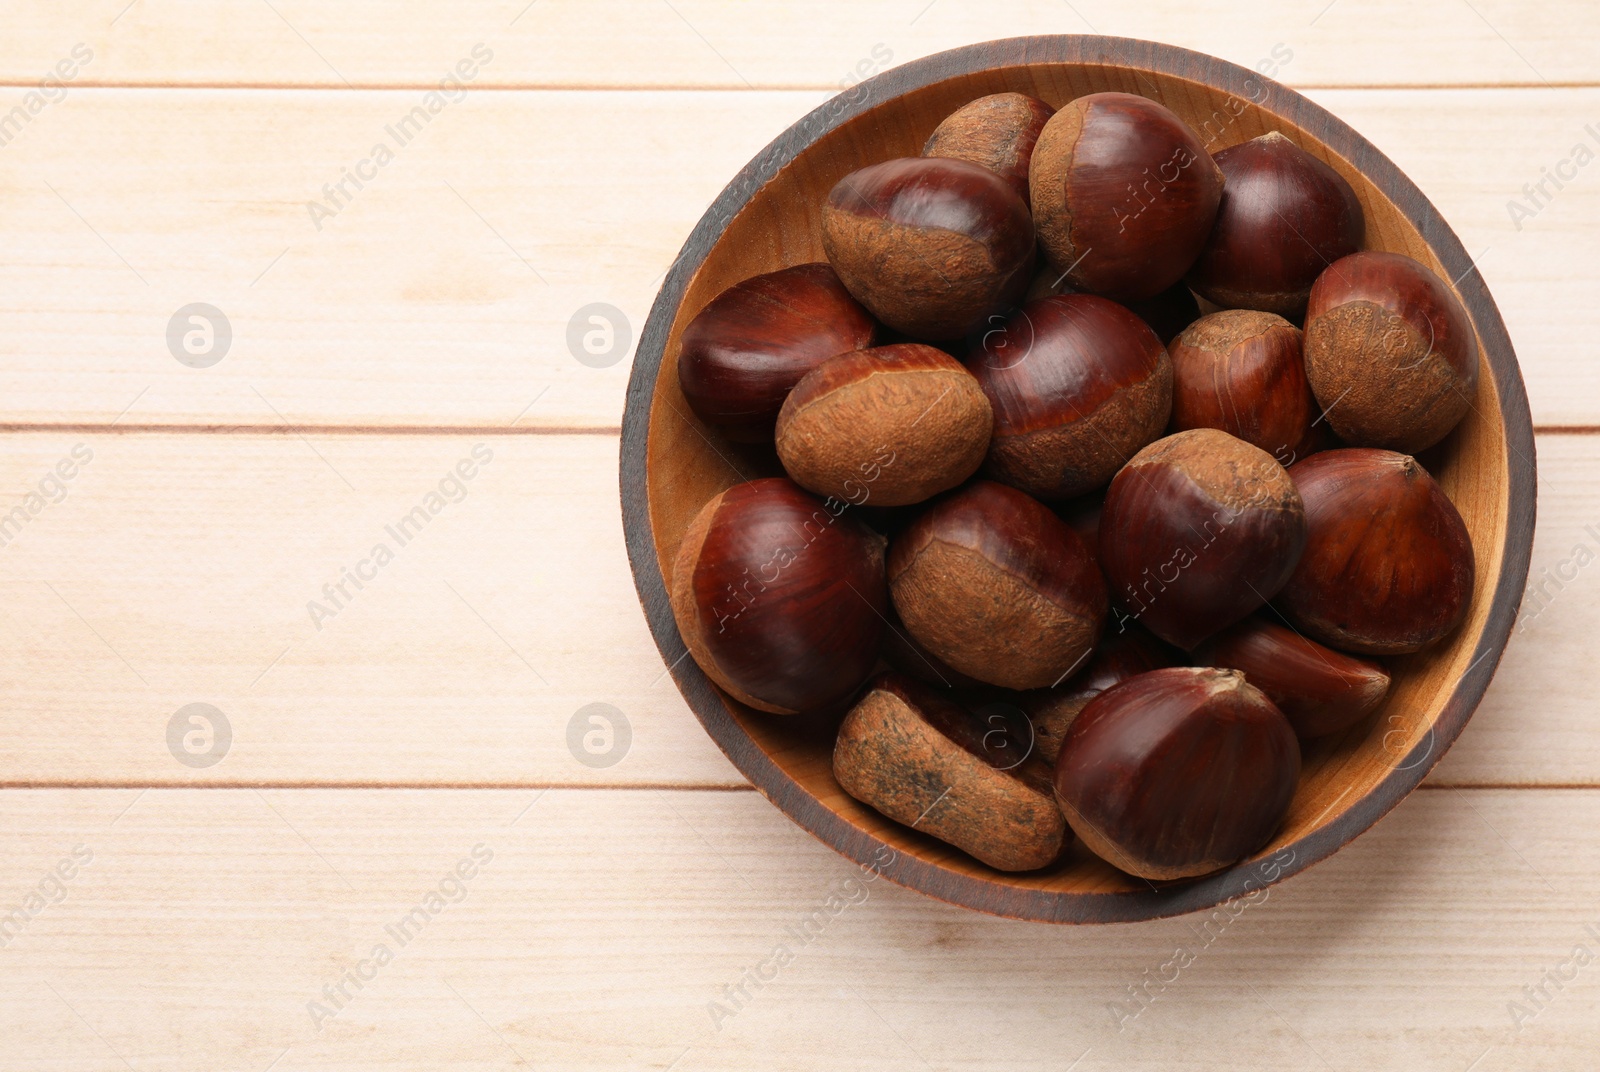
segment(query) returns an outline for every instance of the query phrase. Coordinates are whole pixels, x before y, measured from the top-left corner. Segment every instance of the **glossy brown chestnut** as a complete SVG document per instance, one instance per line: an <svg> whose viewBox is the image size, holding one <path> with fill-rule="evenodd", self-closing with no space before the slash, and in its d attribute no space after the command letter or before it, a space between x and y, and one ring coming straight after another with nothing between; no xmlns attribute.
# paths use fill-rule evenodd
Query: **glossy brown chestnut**
<svg viewBox="0 0 1600 1072"><path fill-rule="evenodd" d="M1069 294L1031 302L984 338L981 350L968 363L994 408L995 424L985 474L1046 500L1066 499L1103 487L1131 454L1163 433L1171 410L1172 371L1169 356L1153 331L1136 316L1115 302L1091 295Z"/></svg>
<svg viewBox="0 0 1600 1072"><path fill-rule="evenodd" d="M1281 710L1299 737L1309 739L1343 731L1375 711L1386 697L1391 675L1377 662L1337 652L1277 623L1255 616L1214 637L1194 653L1196 664L1239 670Z"/></svg>
<svg viewBox="0 0 1600 1072"><path fill-rule="evenodd" d="M1034 751L1043 761L1053 764L1056 760L1063 740L1072 723L1093 697L1124 680L1157 669L1178 665L1182 660L1179 652L1137 625L1131 623L1124 629L1110 628L1086 666L1059 688L1034 690L1021 694L1017 701L1031 721L1035 742Z"/></svg>
<svg viewBox="0 0 1600 1072"><path fill-rule="evenodd" d="M1350 184L1332 168L1276 131L1218 152L1214 159L1226 182L1211 236L1187 277L1192 288L1217 306L1267 311L1298 321L1304 314L1312 285L1328 265L1359 250L1364 232L1364 212Z"/></svg>
<svg viewBox="0 0 1600 1072"><path fill-rule="evenodd" d="M811 262L750 278L720 293L683 330L677 367L680 386L691 409L705 422L721 429L731 439L744 442L769 441L781 406L790 389L807 373L833 355L872 346L876 326L868 312L852 298L829 265Z"/></svg>
<svg viewBox="0 0 1600 1072"><path fill-rule="evenodd" d="M1216 429L1198 429L1174 434L1143 449L1117 476L1108 491L1100 526L1100 563L1114 596L1130 616L1160 638L1187 650L1263 605L1279 591L1294 570L1306 539L1306 520L1300 496L1285 469L1266 452Z"/></svg>
<svg viewBox="0 0 1600 1072"><path fill-rule="evenodd" d="M958 847L988 865L1002 871L1023 871L1041 868L1058 858L1067 839L1066 824L1051 794L1048 780L1025 776L1028 754L1009 726L987 721L929 688L896 674L878 677L841 725L832 758L835 777L846 793L892 819Z"/></svg>
<svg viewBox="0 0 1600 1072"><path fill-rule="evenodd" d="M845 699L866 679L877 660L886 605L883 539L844 514L848 504L818 500L785 478L766 478L734 486L708 502L689 525L674 562L669 590L674 613L686 646L707 675L736 699L760 710L783 714L809 710Z"/></svg>
<svg viewBox="0 0 1600 1072"><path fill-rule="evenodd" d="M1042 100L1020 93L1008 92L981 97L957 110L940 123L924 146L923 156L959 159L983 166L997 173L1014 188L1026 203L1029 198L1029 166L1038 137L1054 110Z"/></svg>
<svg viewBox="0 0 1600 1072"><path fill-rule="evenodd" d="M1275 603L1303 633L1335 648L1370 655L1416 652L1451 633L1467 615L1474 587L1475 557L1470 537L1458 511L1430 475L1410 457L1373 448L1324 451L1294 465L1289 471L1304 502L1308 534L1304 555Z"/></svg>
<svg viewBox="0 0 1600 1072"><path fill-rule="evenodd" d="M1112 91L1081 96L1059 109L1040 134L1030 173L1031 198L1041 244L1052 264L1080 289L1124 300L1151 298L1179 282L1195 261L1211 231L1223 190L1223 176L1193 130L1165 106L1139 96Z"/></svg>
<svg viewBox="0 0 1600 1072"><path fill-rule="evenodd" d="M848 290L884 323L915 338L930 340L958 338L984 323L986 316L1014 305L1026 289L1034 264L1034 232L1027 206L1005 180L987 168L961 160L931 157L897 159L864 168L845 176L832 189L822 210L822 238L827 257Z"/></svg>
<svg viewBox="0 0 1600 1072"><path fill-rule="evenodd" d="M1478 351L1473 328L1462 305L1444 281L1417 261L1394 253L1361 252L1335 262L1315 281L1306 318L1305 353L1308 380L1335 433L1354 446L1383 448L1412 455L1441 441L1471 409L1478 382Z"/></svg>
<svg viewBox="0 0 1600 1072"><path fill-rule="evenodd" d="M1124 681L1092 699L1067 733L1055 770L1056 795L1072 829L1095 854L1130 874L1152 880L1180 879L1206 874L1231 864L1265 845L1283 822L1294 793L1300 766L1299 745L1287 720L1269 700L1237 671L1197 668L1160 669Z"/></svg>
<svg viewBox="0 0 1600 1072"><path fill-rule="evenodd" d="M943 351L923 344L906 343L847 353L823 363L800 381L786 400L777 421L775 438L778 455L790 476L806 489L860 505L898 506L915 503L960 484L977 470L986 456L993 424L991 405L973 374Z"/></svg>
<svg viewBox="0 0 1600 1072"><path fill-rule="evenodd" d="M1311 427L1319 415L1305 375L1301 331L1276 314L1240 309L1209 314L1186 328L1168 347L1174 374L1172 429L1179 430L1218 428L1267 452L1287 465L1305 454Z"/></svg>
<svg viewBox="0 0 1600 1072"><path fill-rule="evenodd" d="M958 671L987 683L1017 690L1057 684L1087 658L1100 634L1107 610L1106 587L1092 556L1079 537L1043 505L1010 487L978 480L933 503L890 547L888 573L893 603L908 631L926 648Z"/></svg>

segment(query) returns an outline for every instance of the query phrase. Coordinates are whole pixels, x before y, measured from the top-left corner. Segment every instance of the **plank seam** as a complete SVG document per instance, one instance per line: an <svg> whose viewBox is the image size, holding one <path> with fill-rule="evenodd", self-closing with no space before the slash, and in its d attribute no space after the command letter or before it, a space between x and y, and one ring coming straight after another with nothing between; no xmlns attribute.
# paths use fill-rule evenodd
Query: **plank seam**
<svg viewBox="0 0 1600 1072"><path fill-rule="evenodd" d="M385 436L392 435L427 436L483 435L620 436L621 428L617 425L540 425L534 426L325 424L303 423L291 426L282 424L222 424L216 423L114 424L90 422L0 422L0 434L32 434L65 433L99 435L194 434L287 436L308 434ZM1600 425L1533 425L1534 435L1553 437L1587 437L1600 435Z"/></svg>
<svg viewBox="0 0 1600 1072"><path fill-rule="evenodd" d="M469 92L800 92L840 92L838 83L607 83L603 82L541 83L474 84ZM72 89L131 90L402 92L426 92L437 88L436 83L382 82L329 83L225 82L132 82L75 80ZM1490 91L1600 88L1600 80L1546 81L1391 83L1283 83L1296 91L1430 91L1453 90ZM0 79L0 89L37 90L38 80Z"/></svg>
<svg viewBox="0 0 1600 1072"><path fill-rule="evenodd" d="M521 791L561 790L609 792L630 791L716 792L727 793L756 792L752 784L648 782L600 783L561 782L469 782L431 783L421 782L287 781L215 782L199 784L168 782L122 781L89 782L45 780L16 781L0 780L0 790L352 790L370 791L395 790L461 791L468 790ZM1423 782L1417 790L1528 791L1600 791L1600 782L1499 782L1465 783Z"/></svg>

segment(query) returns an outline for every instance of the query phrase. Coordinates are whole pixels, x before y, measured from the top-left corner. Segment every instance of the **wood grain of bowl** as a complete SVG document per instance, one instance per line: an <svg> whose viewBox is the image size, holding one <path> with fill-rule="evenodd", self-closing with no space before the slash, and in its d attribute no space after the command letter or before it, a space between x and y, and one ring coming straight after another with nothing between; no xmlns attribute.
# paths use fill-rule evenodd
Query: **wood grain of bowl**
<svg viewBox="0 0 1600 1072"><path fill-rule="evenodd" d="M685 698L714 740L754 785L798 823L840 853L898 883L955 904L1003 916L1064 923L1134 922L1204 909L1273 884L1326 858L1376 822L1417 786L1462 730L1489 684L1515 620L1529 564L1535 509L1535 449L1529 407L1514 352L1495 304L1459 240L1420 191L1371 144L1315 103L1243 67L1167 45L1094 36L1015 38L958 49L906 64L836 96L785 131L735 177L697 225L666 278L640 339L629 386L621 440L621 488L627 546L641 601L659 648ZM669 605L666 582L682 532L705 501L741 480L774 473L772 457L728 443L693 417L680 392L676 370L678 338L691 318L723 289L752 275L822 258L818 217L825 195L840 177L862 166L918 152L934 127L954 109L984 94L1020 90L1055 105L1105 89L1142 94L1166 104L1196 128L1211 153L1276 129L1334 168L1352 183L1366 212L1365 248L1407 253L1451 281L1470 316L1480 344L1481 378L1473 408L1456 432L1422 459L1459 508L1469 528L1478 560L1477 585L1467 623L1437 648L1395 661L1392 693L1374 717L1340 736L1310 745L1289 817L1270 846L1231 868L1191 882L1155 885L1126 876L1076 846L1059 866L1037 873L1003 874L944 844L890 821L844 794L832 776L830 719L772 716L747 709L720 692L687 655Z"/></svg>

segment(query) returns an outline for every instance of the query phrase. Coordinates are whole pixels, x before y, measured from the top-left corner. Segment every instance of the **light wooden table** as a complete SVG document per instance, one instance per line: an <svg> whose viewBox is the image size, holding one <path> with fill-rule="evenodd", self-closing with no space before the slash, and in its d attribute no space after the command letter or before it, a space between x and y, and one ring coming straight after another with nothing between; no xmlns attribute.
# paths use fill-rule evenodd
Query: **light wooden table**
<svg viewBox="0 0 1600 1072"><path fill-rule="evenodd" d="M712 1069L1594 1069L1600 1061L1600 738L1595 713L1600 537L1600 292L1600 7L1584 0L1202 0L761 4L683 0L340 0L11 0L0 36L0 474L0 671L5 679L0 792L0 1069ZM946 906L863 876L752 793L687 712L646 633L623 551L614 471L627 360L590 368L568 346L569 320L591 302L615 306L636 338L659 280L697 218L738 166L847 79L962 43L1018 34L1090 31L1161 39L1273 70L1366 134L1418 182L1477 256L1519 349L1540 435L1538 586L1484 707L1423 789L1347 850L1237 915L1085 931L1004 922ZM383 161L372 150L416 107L428 118ZM170 322L192 302L220 309L232 338L219 362L221 319ZM744 977L783 944L794 958L758 987ZM597 702L620 710L610 742L579 710ZM419 505L430 520L402 546L387 531ZM1568 176L1537 204L1523 188L1551 172Z"/></svg>

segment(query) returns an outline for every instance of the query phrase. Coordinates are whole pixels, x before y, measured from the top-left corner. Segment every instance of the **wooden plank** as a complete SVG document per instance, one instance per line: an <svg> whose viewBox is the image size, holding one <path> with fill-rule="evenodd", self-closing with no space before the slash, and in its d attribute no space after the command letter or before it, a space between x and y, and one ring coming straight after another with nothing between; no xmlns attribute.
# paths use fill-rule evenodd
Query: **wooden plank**
<svg viewBox="0 0 1600 1072"><path fill-rule="evenodd" d="M277 435L11 435L0 468L7 512L76 450L93 453L70 481L49 483L35 518L0 529L0 589L6 594L0 649L8 695L0 757L5 781L284 782L475 784L646 782L738 784L739 777L689 714L646 631L622 548L614 437L300 437ZM213 767L188 767L168 744L169 720L195 702L213 705L231 724L231 748ZM581 717L580 748L568 747L568 723L593 702L617 707L632 729L628 742ZM615 764L593 768L579 759L583 734L600 729L590 748Z"/></svg>
<svg viewBox="0 0 1600 1072"><path fill-rule="evenodd" d="M578 3L490 0L315 3L303 0L217 5L200 0L107 0L68 11L43 0L12 4L11 32L0 49L0 77L34 81L78 41L89 45L95 56L78 78L118 84L432 85L480 41L495 53L477 81L495 85L676 85L832 87L881 67L976 42L1021 35L1096 33L1166 41L1251 66L1275 61L1281 78L1312 85L1573 82L1600 79L1600 66L1591 50L1572 45L1600 35L1600 14L1579 0L1528 7L1511 0L1424 0L1401 6L1370 0L1285 4L1262 0L1163 0L1113 8L1035 0L999 0L979 6L936 0L853 2L834 0L805 5L729 4L706 0L588 0ZM1427 48L1417 47L1419 28L1426 27Z"/></svg>
<svg viewBox="0 0 1600 1072"><path fill-rule="evenodd" d="M372 154L372 146L420 97L411 91L352 93L82 90L43 114L0 153L0 185L9 231L0 255L0 390L6 423L432 426L616 426L629 365L622 346L609 367L588 367L569 349L568 327L591 302L616 306L636 339L665 268L725 179L823 95L813 92L493 93L452 104L358 192L334 216L313 221L307 203ZM1600 90L1320 92L1313 95L1393 155L1451 220L1494 289L1522 358L1537 421L1547 425L1600 424L1586 341L1600 334L1600 309L1581 291L1600 222L1600 169L1587 169L1534 218L1512 222L1506 202L1564 158L1600 113ZM177 310L198 301L220 308L231 324L231 347L214 367L192 368L175 359L167 333Z"/></svg>
<svg viewBox="0 0 1600 1072"><path fill-rule="evenodd" d="M1002 921L941 904L863 874L800 831L756 793L452 791L74 791L16 791L0 797L0 874L8 907L28 895L77 846L92 856L6 944L0 1019L8 1069L315 1069L480 1067L884 1069L1185 1069L1294 1068L1578 1069L1593 1059L1600 994L1592 978L1600 924L1591 889L1600 854L1600 794L1584 791L1423 791L1326 864L1220 914L1073 931ZM437 912L419 911L403 946L390 931L433 893ZM349 970L369 977L333 994ZM743 975L756 969L772 978L755 987ZM445 881L464 860L466 880ZM1537 1006L1523 989L1544 987Z"/></svg>
<svg viewBox="0 0 1600 1072"><path fill-rule="evenodd" d="M646 630L624 555L616 490L616 440L608 436L10 435L0 460L0 519L65 458L78 468L70 481L50 482L38 514L0 529L0 656L9 702L0 714L0 776L6 784L674 784L736 786L744 783L687 711ZM1552 571L1483 706L1434 778L1450 784L1600 784L1587 681L1571 672L1600 628L1599 569L1563 565L1581 542L1600 558L1600 438L1545 436L1536 581ZM231 745L215 766L187 766L168 743L168 724L188 704L209 703L231 726ZM403 545L391 529L462 461L490 451L459 502L443 503L437 516ZM569 724L594 702L624 713L632 738L617 763L591 767L581 757L583 734L598 752L622 748L580 717L579 747L569 746ZM349 570L376 576L328 596ZM386 544L394 560L378 567L373 547ZM76 444L93 452L87 464L71 462Z"/></svg>
<svg viewBox="0 0 1600 1072"><path fill-rule="evenodd" d="M1600 503L1600 440L1592 436L1543 436L1538 439L1539 487L1538 519L1529 582L1520 617L1495 680L1478 712L1431 778L1442 783L1594 784L1600 772L1600 748L1596 747L1593 692L1583 675L1572 672L1593 659L1593 639L1600 631Z"/></svg>

